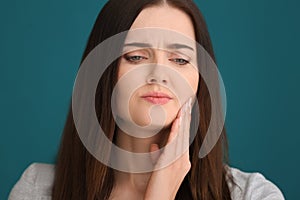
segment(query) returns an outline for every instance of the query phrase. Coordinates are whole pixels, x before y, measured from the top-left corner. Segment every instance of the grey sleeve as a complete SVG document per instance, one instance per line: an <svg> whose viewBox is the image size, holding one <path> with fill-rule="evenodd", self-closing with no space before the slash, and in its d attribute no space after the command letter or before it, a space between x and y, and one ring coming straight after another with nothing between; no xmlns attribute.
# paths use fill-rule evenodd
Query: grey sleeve
<svg viewBox="0 0 300 200"><path fill-rule="evenodd" d="M237 199L254 200L284 200L284 197L282 193L278 187L273 183L265 178L262 174L258 173L251 173L241 172L241 171L237 169L233 169L232 171L234 179L238 186L239 187L234 187L233 191L231 192L233 200Z"/></svg>
<svg viewBox="0 0 300 200"><path fill-rule="evenodd" d="M9 195L9 200L51 200L51 194L54 171L54 167L52 165L46 164L33 163L24 171L21 177L17 183L14 186L11 191Z"/></svg>

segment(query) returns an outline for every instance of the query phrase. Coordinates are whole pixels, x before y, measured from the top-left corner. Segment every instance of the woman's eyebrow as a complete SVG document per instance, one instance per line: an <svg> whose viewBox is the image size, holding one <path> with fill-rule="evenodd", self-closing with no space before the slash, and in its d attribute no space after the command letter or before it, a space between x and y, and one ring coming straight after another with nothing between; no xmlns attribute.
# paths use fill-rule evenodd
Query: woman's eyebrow
<svg viewBox="0 0 300 200"><path fill-rule="evenodd" d="M194 48L193 48L189 46L184 44L175 43L173 44L168 45L168 48L175 49L179 49L186 48L191 50L194 51Z"/></svg>
<svg viewBox="0 0 300 200"><path fill-rule="evenodd" d="M191 47L187 45L178 43L173 43L175 44L171 44L166 47L169 49L179 49L186 48L191 50L194 51L194 48ZM124 44L124 48L126 46L132 46L144 48L151 48L152 46L152 45L148 43L144 43L135 42L131 43L128 43Z"/></svg>
<svg viewBox="0 0 300 200"><path fill-rule="evenodd" d="M153 47L151 45L147 43L142 43L134 42L132 43L128 43L124 44L124 48L126 46L132 46L146 48L147 47L148 48Z"/></svg>

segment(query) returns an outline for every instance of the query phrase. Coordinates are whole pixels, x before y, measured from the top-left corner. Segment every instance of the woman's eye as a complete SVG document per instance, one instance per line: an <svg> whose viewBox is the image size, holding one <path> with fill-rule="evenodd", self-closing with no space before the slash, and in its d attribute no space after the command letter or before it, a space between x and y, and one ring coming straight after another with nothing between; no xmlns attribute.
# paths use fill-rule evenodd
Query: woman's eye
<svg viewBox="0 0 300 200"><path fill-rule="evenodd" d="M180 65L184 65L189 63L190 62L186 60L181 58L173 58L175 59L170 59L170 60L175 62Z"/></svg>
<svg viewBox="0 0 300 200"><path fill-rule="evenodd" d="M146 57L140 56L134 55L136 56L125 56L125 59L130 62L137 62L144 59L148 59Z"/></svg>

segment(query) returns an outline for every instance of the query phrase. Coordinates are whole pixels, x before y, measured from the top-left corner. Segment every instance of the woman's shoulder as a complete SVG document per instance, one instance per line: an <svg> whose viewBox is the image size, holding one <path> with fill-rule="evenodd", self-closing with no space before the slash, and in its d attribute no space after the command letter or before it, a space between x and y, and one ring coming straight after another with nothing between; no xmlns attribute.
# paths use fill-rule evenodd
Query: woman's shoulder
<svg viewBox="0 0 300 200"><path fill-rule="evenodd" d="M51 194L55 171L55 165L51 164L37 163L33 163L24 171L20 179L14 186L9 195L9 200L30 200L28 199L44 200L51 199ZM239 169L232 167L227 166L228 171L232 174L232 177L235 184L233 185L229 181L229 187L231 191L231 195L232 199L245 199L254 200L258 199L263 200L284 200L284 196L278 187L273 183L264 177L261 173L255 172L244 172Z"/></svg>
<svg viewBox="0 0 300 200"><path fill-rule="evenodd" d="M229 167L227 166L232 175L235 184L230 183L229 181L229 186L231 191L231 195L232 199L249 199L254 200L258 199L263 200L284 200L284 197L282 193L278 187L273 183L269 180L264 177L265 176L258 172L245 172L240 170L240 169L233 167Z"/></svg>
<svg viewBox="0 0 300 200"><path fill-rule="evenodd" d="M30 200L28 199L44 200L51 199L51 194L55 171L55 166L52 164L36 163L32 163L23 173L21 177L18 181L14 186L10 193L9 198L9 200Z"/></svg>

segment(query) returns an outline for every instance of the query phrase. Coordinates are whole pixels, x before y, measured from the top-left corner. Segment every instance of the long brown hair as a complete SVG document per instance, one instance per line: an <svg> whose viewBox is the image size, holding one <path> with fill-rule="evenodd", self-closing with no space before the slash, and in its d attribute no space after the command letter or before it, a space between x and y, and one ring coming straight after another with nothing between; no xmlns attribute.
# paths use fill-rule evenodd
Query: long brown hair
<svg viewBox="0 0 300 200"><path fill-rule="evenodd" d="M90 154L83 145L78 135L74 124L71 104L63 132L62 140L58 154L55 170L55 176L52 194L53 200L70 199L86 199L90 200L99 199L108 199L114 185L113 169L101 163ZM201 145L204 139L210 122L211 112L211 106L210 95L203 79L200 75L197 93L200 115L200 122L196 137L190 147L190 151L191 169L184 179L176 195L176 199L215 200L224 200L231 199L228 184L233 178L226 169L226 164L228 164L228 149L225 128L224 128L218 141L210 153L205 157L200 159L198 155ZM82 62L92 50L99 44L106 39L118 33L129 30L136 17L146 7L159 5L165 3L169 5L180 9L186 12L192 19L195 31L196 40L209 54L214 61L215 58L209 34L203 17L199 10L192 0L109 0L102 9L97 18L88 40L87 45L82 58ZM106 69L97 86L95 107L99 123L109 139L113 140L115 135L116 127L111 111L110 99L114 87L117 81L118 61L116 60ZM191 124L191 129L196 124L192 119Z"/></svg>

